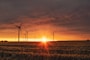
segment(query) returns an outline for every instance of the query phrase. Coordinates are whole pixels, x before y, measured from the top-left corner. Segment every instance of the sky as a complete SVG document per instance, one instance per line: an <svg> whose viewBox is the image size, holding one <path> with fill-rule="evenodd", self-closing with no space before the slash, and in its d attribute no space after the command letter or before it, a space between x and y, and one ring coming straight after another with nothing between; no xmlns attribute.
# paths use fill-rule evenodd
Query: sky
<svg viewBox="0 0 90 60"><path fill-rule="evenodd" d="M17 31L18 33L16 26L22 24L21 37L21 38L25 38L26 31L28 31L28 38L41 38L42 36L46 36L46 37L51 39L53 38L53 34L54 32L54 36L55 40L81 40L90 39L90 0L67 0L69 1L65 0L0 0L0 40L11 40L9 39L14 40L12 39L17 40Z"/></svg>

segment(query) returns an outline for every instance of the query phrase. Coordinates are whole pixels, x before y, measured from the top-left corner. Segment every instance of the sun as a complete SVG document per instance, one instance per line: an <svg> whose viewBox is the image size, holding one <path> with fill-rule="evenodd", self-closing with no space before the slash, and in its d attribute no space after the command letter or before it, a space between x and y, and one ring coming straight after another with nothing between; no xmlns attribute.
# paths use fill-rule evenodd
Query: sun
<svg viewBox="0 0 90 60"><path fill-rule="evenodd" d="M45 43L49 40L45 37L41 37L43 38L41 39L43 43Z"/></svg>

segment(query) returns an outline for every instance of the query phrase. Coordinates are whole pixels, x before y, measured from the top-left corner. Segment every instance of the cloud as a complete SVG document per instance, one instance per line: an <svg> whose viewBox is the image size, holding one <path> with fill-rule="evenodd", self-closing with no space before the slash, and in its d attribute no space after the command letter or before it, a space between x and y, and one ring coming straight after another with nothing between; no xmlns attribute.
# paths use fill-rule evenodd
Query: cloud
<svg viewBox="0 0 90 60"><path fill-rule="evenodd" d="M66 32L81 33L85 33L89 34L90 32L90 27L89 29L90 25L90 0L67 0L69 1L63 0L7 0L9 1L4 0L0 0L0 30L3 30L9 28L9 29L13 29L14 25L17 25L19 23L23 23L24 28L30 29L30 30L34 29L38 29L38 30L42 28L46 30L47 29L48 31L50 27L50 30L57 30L61 31L62 30L63 32L63 28Z"/></svg>

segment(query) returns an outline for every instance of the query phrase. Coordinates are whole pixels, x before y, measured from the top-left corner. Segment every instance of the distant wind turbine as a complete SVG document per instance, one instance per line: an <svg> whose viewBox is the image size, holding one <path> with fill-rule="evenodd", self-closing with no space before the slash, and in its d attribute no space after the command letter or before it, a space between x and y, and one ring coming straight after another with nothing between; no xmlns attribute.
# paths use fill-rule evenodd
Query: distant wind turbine
<svg viewBox="0 0 90 60"><path fill-rule="evenodd" d="M16 26L18 30L18 42L20 42L20 34L22 26L21 24Z"/></svg>
<svg viewBox="0 0 90 60"><path fill-rule="evenodd" d="M28 42L28 31L25 31L25 38Z"/></svg>
<svg viewBox="0 0 90 60"><path fill-rule="evenodd" d="M53 32L53 42L54 40L54 36L55 32Z"/></svg>

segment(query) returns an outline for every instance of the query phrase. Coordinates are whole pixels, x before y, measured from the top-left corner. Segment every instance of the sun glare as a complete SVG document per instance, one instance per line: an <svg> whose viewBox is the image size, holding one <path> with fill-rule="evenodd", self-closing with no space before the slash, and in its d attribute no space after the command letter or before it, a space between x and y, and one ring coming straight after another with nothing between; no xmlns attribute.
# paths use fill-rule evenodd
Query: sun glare
<svg viewBox="0 0 90 60"><path fill-rule="evenodd" d="M42 42L45 43L49 40L45 37L42 37Z"/></svg>

